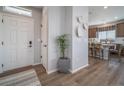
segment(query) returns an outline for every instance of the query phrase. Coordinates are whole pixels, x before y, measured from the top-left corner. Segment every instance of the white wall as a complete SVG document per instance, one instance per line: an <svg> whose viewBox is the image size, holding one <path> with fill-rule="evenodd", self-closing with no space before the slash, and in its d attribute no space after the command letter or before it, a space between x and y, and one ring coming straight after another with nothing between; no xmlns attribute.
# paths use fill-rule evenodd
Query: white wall
<svg viewBox="0 0 124 93"><path fill-rule="evenodd" d="M80 16L83 16L84 20L84 22L88 22L88 7L48 7L48 45L48 73L49 73L53 72L57 70L57 61L59 58L59 51L56 42L57 35L58 36L62 34L68 34L69 43L69 47L67 52L66 50L66 56L70 58L71 60L71 71L74 72L78 69L81 68L82 68L88 64L88 32L83 32L83 37L79 38L76 35L76 30L78 23L76 18Z"/></svg>
<svg viewBox="0 0 124 93"><path fill-rule="evenodd" d="M64 33L68 35L68 47L65 54L69 59L70 57L71 65L70 71L72 68L72 7L71 6L67 6L66 8L65 6L65 28L66 28Z"/></svg>
<svg viewBox="0 0 124 93"><path fill-rule="evenodd" d="M72 20L73 22L72 37L72 70L75 71L75 70L83 67L88 65L88 31L83 31L83 36L80 38L79 39L76 35L76 30L78 25L77 18L78 17L82 16L83 17L83 21L84 23L88 23L88 7L73 7L73 16Z"/></svg>
<svg viewBox="0 0 124 93"><path fill-rule="evenodd" d="M57 62L59 58L60 57L59 52L56 41L57 36L61 35L61 33L62 35L65 29L65 7L57 7L51 6L53 7L48 7L48 73L55 71L57 68Z"/></svg>

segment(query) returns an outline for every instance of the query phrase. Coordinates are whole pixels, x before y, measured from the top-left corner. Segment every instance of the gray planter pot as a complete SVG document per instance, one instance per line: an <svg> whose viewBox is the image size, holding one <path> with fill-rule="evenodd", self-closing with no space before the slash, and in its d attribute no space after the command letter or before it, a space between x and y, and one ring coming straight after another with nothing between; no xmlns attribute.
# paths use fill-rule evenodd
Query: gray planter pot
<svg viewBox="0 0 124 93"><path fill-rule="evenodd" d="M64 73L69 73L70 65L70 59L68 58L59 58L58 63L58 71Z"/></svg>

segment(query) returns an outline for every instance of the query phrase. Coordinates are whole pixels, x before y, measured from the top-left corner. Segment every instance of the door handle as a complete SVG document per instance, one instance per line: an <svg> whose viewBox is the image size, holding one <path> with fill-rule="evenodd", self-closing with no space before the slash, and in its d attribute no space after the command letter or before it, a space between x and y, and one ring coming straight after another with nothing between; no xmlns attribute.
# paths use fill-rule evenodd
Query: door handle
<svg viewBox="0 0 124 93"><path fill-rule="evenodd" d="M4 65L4 64L1 65L3 69Z"/></svg>
<svg viewBox="0 0 124 93"><path fill-rule="evenodd" d="M29 46L31 49L32 45L32 41L29 41Z"/></svg>
<svg viewBox="0 0 124 93"><path fill-rule="evenodd" d="M47 45L44 45L44 47L47 47Z"/></svg>

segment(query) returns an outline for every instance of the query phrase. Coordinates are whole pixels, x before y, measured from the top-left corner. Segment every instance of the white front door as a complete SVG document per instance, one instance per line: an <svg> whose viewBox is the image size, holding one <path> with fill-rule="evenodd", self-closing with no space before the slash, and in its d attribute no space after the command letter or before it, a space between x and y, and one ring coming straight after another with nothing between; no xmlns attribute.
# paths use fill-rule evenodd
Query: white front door
<svg viewBox="0 0 124 93"><path fill-rule="evenodd" d="M18 25L19 30L18 28L17 38L18 42L17 43L17 48L18 46L17 53L18 53L17 56L18 54L17 58L18 60L16 61L20 64L17 66L19 66L23 67L22 66L32 65L34 62L34 54L33 56L34 52L34 44L33 29L34 29L33 26L33 21L20 19Z"/></svg>
<svg viewBox="0 0 124 93"><path fill-rule="evenodd" d="M3 26L2 21L2 15L0 13L0 73L2 73L2 68L3 56L3 36L2 29L3 28L2 24Z"/></svg>
<svg viewBox="0 0 124 93"><path fill-rule="evenodd" d="M16 19L13 17L4 16L3 18L4 22L4 26L3 24L4 28L3 32L4 30L4 36L3 34L4 38L4 54L5 52L4 59L5 57L5 62L3 62L4 66L4 71L16 68L17 60L16 62L17 58L17 46L16 48L17 42L17 26L18 22L17 19Z"/></svg>
<svg viewBox="0 0 124 93"><path fill-rule="evenodd" d="M6 16L6 15L2 18L4 18L4 40L5 44L4 45L5 49L4 50L5 54L4 71L9 70L16 68L23 67L23 66L32 65L34 61L34 54L33 56L34 50L34 44L33 46L34 42L33 32L34 30L33 25L33 21L28 19L18 18L11 16Z"/></svg>

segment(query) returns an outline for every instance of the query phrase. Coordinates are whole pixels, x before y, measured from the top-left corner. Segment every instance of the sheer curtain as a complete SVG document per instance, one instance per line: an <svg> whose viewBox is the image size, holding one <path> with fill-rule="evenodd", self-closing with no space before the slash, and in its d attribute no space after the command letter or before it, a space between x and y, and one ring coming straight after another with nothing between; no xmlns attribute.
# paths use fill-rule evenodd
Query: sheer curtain
<svg viewBox="0 0 124 93"><path fill-rule="evenodd" d="M102 27L97 28L97 33L96 34L98 35L96 35L99 40L115 40L116 36L116 32L115 25L110 26Z"/></svg>

